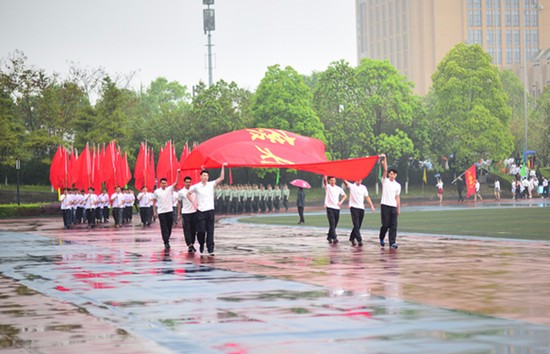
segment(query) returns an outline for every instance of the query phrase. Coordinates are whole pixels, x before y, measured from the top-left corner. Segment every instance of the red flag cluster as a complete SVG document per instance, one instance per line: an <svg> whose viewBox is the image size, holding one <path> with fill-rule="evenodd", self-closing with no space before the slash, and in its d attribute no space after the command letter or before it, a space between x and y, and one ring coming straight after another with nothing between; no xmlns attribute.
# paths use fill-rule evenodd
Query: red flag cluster
<svg viewBox="0 0 550 354"><path fill-rule="evenodd" d="M145 185L151 192L156 184L155 171L155 163L153 150L152 148L148 148L146 144L142 143L140 145L140 150L137 157L134 172L135 184L135 188L140 191Z"/></svg>
<svg viewBox="0 0 550 354"><path fill-rule="evenodd" d="M129 167L126 153L122 154L119 146L118 148L114 141L105 146L93 146L91 149L88 144L80 154L74 149L69 153L65 147L60 146L56 152L52 161L50 172L50 181L53 188L58 189L68 188L87 189L92 186L96 191L100 191L104 184L111 194L117 185L124 186L129 182L132 176Z"/></svg>

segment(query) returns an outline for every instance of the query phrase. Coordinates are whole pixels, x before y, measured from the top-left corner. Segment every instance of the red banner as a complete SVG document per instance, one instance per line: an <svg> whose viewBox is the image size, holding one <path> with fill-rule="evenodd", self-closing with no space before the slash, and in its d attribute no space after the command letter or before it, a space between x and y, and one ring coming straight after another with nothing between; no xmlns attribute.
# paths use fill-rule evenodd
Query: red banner
<svg viewBox="0 0 550 354"><path fill-rule="evenodd" d="M471 195L475 194L476 176L476 167L474 163L465 173L465 182L467 189L467 196L465 197L469 198Z"/></svg>
<svg viewBox="0 0 550 354"><path fill-rule="evenodd" d="M183 170L193 170L219 168L225 162L231 167L278 168L291 168L351 180L361 179L367 176L378 159L378 156L334 161L327 161L324 144L320 140L277 129L254 128L235 131L212 138L194 148L190 155L179 167Z"/></svg>

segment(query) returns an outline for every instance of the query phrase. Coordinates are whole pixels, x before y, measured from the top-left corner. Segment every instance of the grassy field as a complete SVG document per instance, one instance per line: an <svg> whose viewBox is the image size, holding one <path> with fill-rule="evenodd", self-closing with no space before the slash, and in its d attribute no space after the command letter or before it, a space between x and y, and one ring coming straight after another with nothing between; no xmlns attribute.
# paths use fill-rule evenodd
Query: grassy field
<svg viewBox="0 0 550 354"><path fill-rule="evenodd" d="M501 238L509 238L531 240L550 240L550 207L527 207L515 208L507 207L505 208L483 208L451 210L416 211L402 212L399 218L398 231L434 234L481 236ZM280 216L253 218L241 218L240 222L282 225L297 225L298 215ZM378 210L376 214L366 213L363 223L363 229L379 229L380 223L380 215ZM328 227L328 223L325 215L306 215L306 226ZM352 228L350 215L341 213L339 228Z"/></svg>

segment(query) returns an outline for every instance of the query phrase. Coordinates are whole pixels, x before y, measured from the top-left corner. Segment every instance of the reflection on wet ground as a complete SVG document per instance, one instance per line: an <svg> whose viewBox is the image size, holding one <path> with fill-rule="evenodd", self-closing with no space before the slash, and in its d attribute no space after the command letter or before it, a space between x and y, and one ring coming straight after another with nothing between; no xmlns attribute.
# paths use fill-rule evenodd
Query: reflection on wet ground
<svg viewBox="0 0 550 354"><path fill-rule="evenodd" d="M367 241L362 249L352 248L341 231L339 245L330 246L325 243L324 231L303 229L217 223L216 257L186 254L180 227L174 231L171 251L164 251L157 226L145 229L138 226L119 229L62 230L58 219L40 219L34 223L32 233L14 232L21 221L2 221L0 234L0 351L28 353L98 352L121 353L152 352L294 353L303 352L389 352L477 353L550 352L550 290L549 273L550 243L539 242L467 240L407 235L400 236L400 249L393 251L377 247L374 234L363 232Z"/></svg>

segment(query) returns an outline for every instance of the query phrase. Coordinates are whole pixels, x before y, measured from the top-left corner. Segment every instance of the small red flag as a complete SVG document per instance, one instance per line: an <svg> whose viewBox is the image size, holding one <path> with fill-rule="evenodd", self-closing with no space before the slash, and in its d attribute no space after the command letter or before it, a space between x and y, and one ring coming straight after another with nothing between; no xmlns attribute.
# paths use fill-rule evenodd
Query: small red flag
<svg viewBox="0 0 550 354"><path fill-rule="evenodd" d="M476 168L474 163L465 173L465 182L467 189L467 196L465 197L469 198L471 195L475 194L476 176Z"/></svg>

